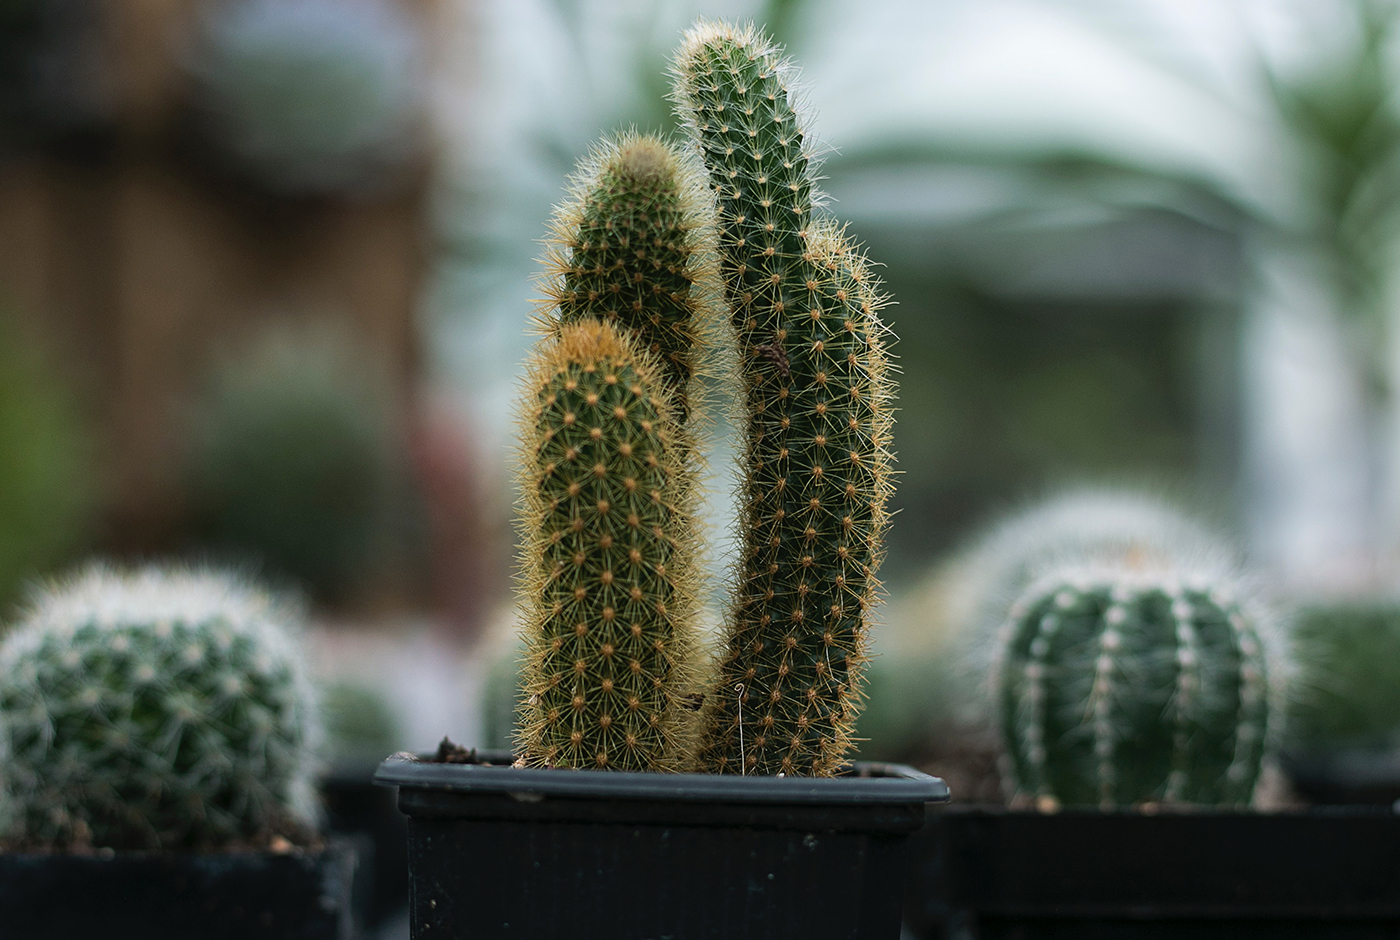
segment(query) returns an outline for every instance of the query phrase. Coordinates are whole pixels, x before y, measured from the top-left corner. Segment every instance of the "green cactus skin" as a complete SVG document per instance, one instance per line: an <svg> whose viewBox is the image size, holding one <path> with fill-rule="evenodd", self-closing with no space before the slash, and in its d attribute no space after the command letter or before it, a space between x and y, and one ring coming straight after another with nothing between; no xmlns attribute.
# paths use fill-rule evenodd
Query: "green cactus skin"
<svg viewBox="0 0 1400 940"><path fill-rule="evenodd" d="M1045 805L1095 805L1105 808L1160 802L1236 806L1248 805L1258 780L1272 718L1265 641L1256 618L1223 591L1125 573L1054 575L1036 584L1014 606L1001 638L1004 646L997 674L1002 735L1015 796Z"/></svg>
<svg viewBox="0 0 1400 940"><path fill-rule="evenodd" d="M552 220L546 261L544 321L549 332L556 334L562 325L598 318L631 333L640 347L662 362L677 417L685 423L693 412L692 381L702 364L711 331L721 315L712 203L702 168L692 154L657 138L630 134L605 142L585 160L572 182L571 194Z"/></svg>
<svg viewBox="0 0 1400 940"><path fill-rule="evenodd" d="M698 582L691 477L678 456L676 423L660 364L605 322L589 321L563 327L537 354L527 377L531 406L524 423L522 563L527 654L518 741L522 765L643 771L680 770L686 763L693 735L695 630Z"/></svg>
<svg viewBox="0 0 1400 940"><path fill-rule="evenodd" d="M42 594L0 648L0 755L3 759L3 815L7 839L19 845L132 849L214 848L262 842L276 835L304 835L316 818L314 786L320 733L317 704L292 627L297 612L232 578L212 572L146 569L125 574L95 566Z"/></svg>
<svg viewBox="0 0 1400 940"><path fill-rule="evenodd" d="M875 578L890 486L888 380L875 280L833 223L813 218L814 177L804 132L791 105L780 51L758 32L703 22L689 31L677 59L675 99L702 151L719 207L721 263L743 371L747 469L742 489L743 554L718 683L707 698L699 764L712 772L826 776L837 771L848 748L860 697L858 686L870 613L879 588Z"/></svg>

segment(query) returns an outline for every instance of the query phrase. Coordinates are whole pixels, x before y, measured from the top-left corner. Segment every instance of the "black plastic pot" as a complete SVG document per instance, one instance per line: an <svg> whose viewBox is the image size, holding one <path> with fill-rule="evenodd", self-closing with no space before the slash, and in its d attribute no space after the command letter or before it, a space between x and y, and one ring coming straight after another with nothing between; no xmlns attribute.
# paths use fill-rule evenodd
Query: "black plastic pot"
<svg viewBox="0 0 1400 940"><path fill-rule="evenodd" d="M947 800L947 787L938 779L898 765L859 764L849 777L821 779L514 769L507 765L430 763L401 754L384 762L375 779L399 787L399 807L409 818L410 915L414 938L502 938L642 940L720 938L830 940L893 940L898 937L910 833L923 824L926 803Z"/></svg>
<svg viewBox="0 0 1400 940"><path fill-rule="evenodd" d="M1400 800L1400 754L1392 748L1347 747L1285 755L1282 763L1295 791L1305 800L1318 805L1383 805L1388 807Z"/></svg>
<svg viewBox="0 0 1400 940"><path fill-rule="evenodd" d="M928 826L912 840L915 855L906 907L908 933L927 940L1144 940L1292 940L1393 940L1400 937L1400 816L1369 808L1332 808L1289 813L1210 812L1165 814L1074 812L1051 814L953 806L930 816Z"/></svg>
<svg viewBox="0 0 1400 940"><path fill-rule="evenodd" d="M367 761L345 761L337 763L321 780L320 790L326 813L326 827L331 833L354 842L359 856L354 889L357 915L363 929L371 933L390 917L401 914L408 901L407 838L405 819L397 810L393 792L373 783L379 760Z"/></svg>
<svg viewBox="0 0 1400 940"><path fill-rule="evenodd" d="M130 937L146 940L346 940L354 936L350 900L356 857L350 845L334 842L322 851L289 853L241 852L195 854L126 852L89 855L0 853L0 936L52 940Z"/></svg>

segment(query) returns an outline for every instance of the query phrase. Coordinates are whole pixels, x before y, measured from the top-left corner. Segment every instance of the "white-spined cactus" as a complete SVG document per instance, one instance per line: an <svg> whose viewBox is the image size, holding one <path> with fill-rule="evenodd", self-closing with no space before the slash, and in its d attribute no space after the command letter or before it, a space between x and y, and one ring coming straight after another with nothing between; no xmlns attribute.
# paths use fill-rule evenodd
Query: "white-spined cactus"
<svg viewBox="0 0 1400 940"><path fill-rule="evenodd" d="M317 819L313 785L320 734L317 705L298 640L299 610L233 577L212 571L148 568L125 572L94 565L38 594L0 649L0 773L5 834L15 844L135 849L210 848L303 834Z"/></svg>

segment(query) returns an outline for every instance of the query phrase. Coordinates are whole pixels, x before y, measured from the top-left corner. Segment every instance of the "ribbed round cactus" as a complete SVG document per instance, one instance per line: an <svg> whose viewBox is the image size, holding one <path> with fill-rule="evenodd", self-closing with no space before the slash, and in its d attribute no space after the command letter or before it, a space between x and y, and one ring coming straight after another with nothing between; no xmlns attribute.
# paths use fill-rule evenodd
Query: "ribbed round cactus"
<svg viewBox="0 0 1400 940"><path fill-rule="evenodd" d="M675 98L702 152L718 203L722 270L739 347L746 440L741 523L744 543L719 682L707 698L701 766L714 772L819 775L832 774L844 759L859 701L858 683L885 521L891 458L888 448L890 384L884 358L876 281L833 223L814 216L815 177L805 133L789 99L788 68L776 47L758 32L702 22L688 33L677 58Z"/></svg>
<svg viewBox="0 0 1400 940"><path fill-rule="evenodd" d="M1013 606L1002 636L1002 655L996 671L1001 729L1011 784L1018 796L1056 805L1122 806L1161 802L1240 806L1250 802L1277 714L1272 706L1268 627L1229 588L1207 580L1180 580L1127 569L1091 569L1051 575L1037 583Z"/></svg>
<svg viewBox="0 0 1400 940"><path fill-rule="evenodd" d="M522 762L534 766L631 770L678 770L686 763L690 731L698 573L694 559L695 521L690 505L692 481L677 447L678 428L660 363L607 323L594 320L564 326L537 351L527 377L530 400L524 426L522 560L527 651L519 739Z"/></svg>
<svg viewBox="0 0 1400 940"><path fill-rule="evenodd" d="M634 336L639 346L661 361L678 419L685 422L693 410L691 382L707 353L708 338L721 314L714 240L713 211L703 169L690 154L655 137L629 134L604 143L585 160L573 180L571 196L554 215L546 264L546 321L551 330L586 319L601 319Z"/></svg>
<svg viewBox="0 0 1400 940"><path fill-rule="evenodd" d="M211 848L299 833L315 821L315 751L320 734L315 700L295 634L296 612L235 579L213 572L146 569L128 573L93 567L39 595L0 649L0 779L5 835L18 844L138 849Z"/></svg>

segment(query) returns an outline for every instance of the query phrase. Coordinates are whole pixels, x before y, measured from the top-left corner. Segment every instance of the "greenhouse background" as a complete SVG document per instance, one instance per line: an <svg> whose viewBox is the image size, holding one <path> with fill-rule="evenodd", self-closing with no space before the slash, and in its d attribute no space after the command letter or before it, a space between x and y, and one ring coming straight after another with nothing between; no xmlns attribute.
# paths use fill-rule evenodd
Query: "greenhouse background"
<svg viewBox="0 0 1400 940"><path fill-rule="evenodd" d="M1394 12L1386 3L1029 2L683 4L606 2L355 2L336 15L325 2L166 3L98 14L91 3L16 3L8 8L0 214L5 317L0 583L13 604L25 583L93 550L118 557L189 553L235 558L310 593L343 629L336 651L405 629L428 649L447 642L474 663L478 641L509 632L511 401L528 334L537 244L564 180L599 128L673 129L663 74L670 46L696 12L762 21L803 60L803 88L819 108L826 192L876 261L896 304L888 310L900 363L899 487L885 579L896 602L988 518L1068 486L1129 484L1174 498L1237 535L1276 582L1304 596L1391 592L1400 542L1400 441L1394 404L1397 157ZM732 512L722 458L710 499L723 567ZM450 705L469 724L476 706Z"/></svg>

